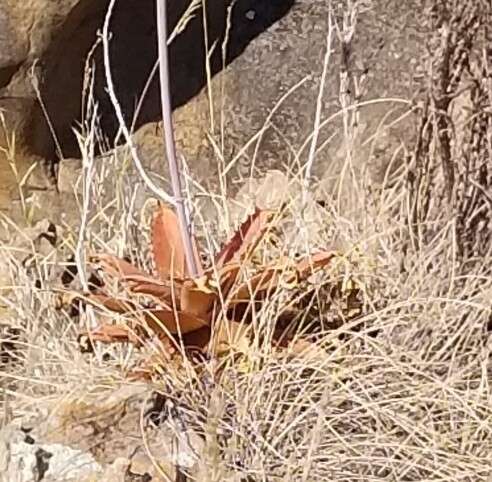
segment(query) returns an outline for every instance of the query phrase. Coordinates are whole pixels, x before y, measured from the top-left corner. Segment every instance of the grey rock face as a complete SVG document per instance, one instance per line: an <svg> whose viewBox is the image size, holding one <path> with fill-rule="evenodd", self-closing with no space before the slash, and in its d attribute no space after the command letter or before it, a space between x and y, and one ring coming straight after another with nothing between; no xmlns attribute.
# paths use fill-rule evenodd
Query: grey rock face
<svg viewBox="0 0 492 482"><path fill-rule="evenodd" d="M102 468L94 459L92 455L83 452L60 444L39 444L27 434L12 426L8 426L0 432L0 458L1 470L0 481L5 482L33 482L41 480L65 481L82 480L87 476L102 472Z"/></svg>
<svg viewBox="0 0 492 482"><path fill-rule="evenodd" d="M67 17L41 58L43 78L40 88L47 109L51 114L54 129L62 148L64 158L78 156L78 148L73 136L72 127L74 120L81 117L81 92L86 79L86 59L97 39L97 33L104 21L108 0L80 0ZM129 123L133 120L136 105L156 60L157 54L156 47L155 0L129 0L116 3L112 20L111 63L117 93ZM232 20L234 27L230 32L227 52L223 60L221 45L225 36L229 1L213 0L207 2L208 11L207 18L209 45L217 43L215 54L211 58L212 76L241 54L250 42L288 12L295 0L238 0L232 12ZM204 39L202 13L198 11L187 27L170 46L173 105L179 107L201 92L206 82ZM105 83L102 61L102 48L100 44L93 52L95 72L95 92L99 105L102 127L111 138L116 131L117 127L112 107L105 91ZM33 151L47 157L53 157L56 153L43 112L36 110L28 135ZM136 122L135 127L160 119L158 79L154 79ZM179 0L168 3L169 27L170 32L187 8L190 2L186 0ZM263 13L251 22L245 14L258 5Z"/></svg>
<svg viewBox="0 0 492 482"><path fill-rule="evenodd" d="M297 169L305 163L310 150L318 99L322 115L313 172L322 177L328 168L336 172L344 158L344 118L341 99L347 95L351 102L363 103L353 120L361 136L360 143L370 149L358 151L357 163L371 166L369 174L380 178L385 169L386 156L380 156L381 149L373 149L372 137L377 130L391 139L384 141L384 150L395 151L403 133L407 134L410 119L395 121L410 108L405 100L417 91L419 84L419 67L423 44L418 18L422 10L422 1L372 0L362 1L351 48L341 49L341 39L346 33L340 32L346 10L345 2L337 3L333 23L331 48L323 91L319 97L329 22L329 3L324 0L237 0L230 12L230 30L228 26L228 2L208 0L208 46L215 46L210 58L211 83L207 89L202 13L198 12L171 46L171 70L176 136L179 150L186 158L197 180L215 182L218 169L227 165L231 175L247 176L257 169ZM98 30L103 22L108 0L68 0L56 2L32 0L33 12L10 0L3 9L13 29L28 33L31 45L26 55L18 45L17 57L26 58L18 72L3 90L7 94L29 95L27 70L35 56L39 57L40 91L63 157L75 157L79 155L73 128L82 117L81 94L89 64L95 68L95 95L98 102L102 130L111 142L117 129L114 113L105 91L101 46L96 47L88 65L87 56L95 44ZM154 79L135 119L136 106L156 59L155 13L153 0L129 0L116 3L111 25L111 63L117 93L128 120L137 129L136 140L146 165L164 174L158 84ZM60 154L42 110L36 106L33 111L24 108L23 139L29 150L53 162ZM170 31L187 7L189 1L180 0L169 3ZM341 76L347 68L352 76L346 92L340 92ZM16 23L10 20L15 14L23 20ZM40 21L53 13L48 23Z"/></svg>
<svg viewBox="0 0 492 482"><path fill-rule="evenodd" d="M54 36L60 24L78 0L25 0L21 2L16 0L3 0L0 6L0 88L4 87L10 82L8 91L9 95L25 96L32 92L31 84L26 77L33 61L41 56Z"/></svg>
<svg viewBox="0 0 492 482"><path fill-rule="evenodd" d="M408 99L418 94L420 60L422 45L417 16L421 2L397 2L393 0L377 0L365 3L359 14L349 55L343 60L339 28L343 23L343 7L333 19L331 46L323 92L320 97L321 81L329 28L329 1L298 0L286 14L250 43L239 57L213 78L209 92L203 91L174 112L178 146L185 155L196 176L202 180L204 171L210 180L215 178L222 158L232 174L241 177L255 176L255 169L299 170L309 157L318 101L321 114L313 172L322 178L328 170L336 177L346 159L344 121L354 124L358 138L349 142L354 150L351 154L359 176L371 176L377 183L382 181L389 161L403 139L409 139L412 126ZM148 125L136 134L140 145L149 145L148 139L152 139L153 150L142 150L149 165L157 165L163 148L158 125L153 129ZM360 104L356 116L353 109L344 113L341 99L346 94L351 102ZM348 68L352 77L347 92L341 92L341 73ZM245 18L261 18L261 7L244 12ZM213 106L213 117L209 112L210 101ZM215 140L215 146L208 140L210 135Z"/></svg>
<svg viewBox="0 0 492 482"><path fill-rule="evenodd" d="M21 38L20 40L17 32L12 25L12 20L5 4L0 5L0 88L6 86L18 67L27 56L28 47L27 38Z"/></svg>

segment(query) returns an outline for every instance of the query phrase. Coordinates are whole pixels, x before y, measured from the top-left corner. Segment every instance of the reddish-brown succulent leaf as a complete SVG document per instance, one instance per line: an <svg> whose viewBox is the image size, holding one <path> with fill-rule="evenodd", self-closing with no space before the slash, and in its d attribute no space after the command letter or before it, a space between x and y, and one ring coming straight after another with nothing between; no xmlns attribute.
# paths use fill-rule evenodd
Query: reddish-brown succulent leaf
<svg viewBox="0 0 492 482"><path fill-rule="evenodd" d="M172 287L160 284L148 282L143 282L141 283L137 283L130 285L129 289L132 294L149 296L153 298L157 301L165 304L171 306L173 302L174 297L179 295L179 288L175 288L175 294Z"/></svg>
<svg viewBox="0 0 492 482"><path fill-rule="evenodd" d="M180 309L185 312L189 313L202 319L207 320L210 318L210 314L213 309L214 304L218 299L218 293L209 286L207 286L207 278L203 277L195 280L188 280L184 282L181 288L180 299Z"/></svg>
<svg viewBox="0 0 492 482"><path fill-rule="evenodd" d="M154 260L157 271L161 279L178 278L184 278L186 275L186 261L185 256L178 219L174 211L163 204L159 203L153 217L152 224L152 247Z"/></svg>
<svg viewBox="0 0 492 482"><path fill-rule="evenodd" d="M99 254L90 256L90 262L98 266L104 273L117 278L124 278L132 276L139 276L146 277L149 275L125 260L109 254Z"/></svg>
<svg viewBox="0 0 492 482"><path fill-rule="evenodd" d="M205 272L204 276L207 280L207 284L214 288L220 293L222 298L226 298L229 292L236 282L241 269L241 264L229 262L228 264L219 269L216 267L211 267Z"/></svg>
<svg viewBox="0 0 492 482"><path fill-rule="evenodd" d="M160 202L154 214L152 225L152 245L153 255L157 271L161 279L172 279L176 278L183 279L189 277L188 270L186 264L186 258L180 228L179 221L174 211ZM199 274L201 274L202 270L201 262L198 249L195 241L193 238L193 251Z"/></svg>
<svg viewBox="0 0 492 482"><path fill-rule="evenodd" d="M125 325L101 324L96 328L83 335L91 341L96 341L104 343L110 343L119 342L117 343L129 342L135 344L140 344L140 340L136 333L133 332L130 328Z"/></svg>
<svg viewBox="0 0 492 482"><path fill-rule="evenodd" d="M339 256L337 253L333 252L324 251L311 255L307 256L298 262L296 266L297 272L300 280L304 280L306 279L320 269L322 269L328 265L331 261Z"/></svg>
<svg viewBox="0 0 492 482"><path fill-rule="evenodd" d="M168 336L168 333L174 335L179 333L184 334L189 333L209 325L208 321L186 312L164 309L154 309L152 310L146 310L144 314L144 322L147 327L160 337L161 335Z"/></svg>
<svg viewBox="0 0 492 482"><path fill-rule="evenodd" d="M235 258L239 260L245 258L251 254L267 232L268 225L274 214L272 211L262 210L257 208L253 214L248 216L245 222L240 227L233 236L223 247L217 255L215 259L215 265L220 269L231 260Z"/></svg>
<svg viewBox="0 0 492 482"><path fill-rule="evenodd" d="M80 299L93 305L97 307L105 308L111 311L121 314L132 312L136 310L135 304L128 300L123 298L116 298L112 296L104 294L92 294L92 293L84 296L80 296Z"/></svg>
<svg viewBox="0 0 492 482"><path fill-rule="evenodd" d="M231 295L230 305L241 303L260 298L267 293L273 294L282 280L285 283L292 283L296 278L296 274L288 272L286 267L272 266L264 269L242 284L236 289L235 289Z"/></svg>
<svg viewBox="0 0 492 482"><path fill-rule="evenodd" d="M162 280L152 276L148 275L143 276L141 275L129 275L125 276L124 280L129 287L136 286L141 283L148 283L160 286L170 286L170 280ZM175 279L174 282L179 282L179 279Z"/></svg>
<svg viewBox="0 0 492 482"><path fill-rule="evenodd" d="M211 338L212 331L210 326L206 326L192 332L183 335L182 338L185 348L205 350Z"/></svg>

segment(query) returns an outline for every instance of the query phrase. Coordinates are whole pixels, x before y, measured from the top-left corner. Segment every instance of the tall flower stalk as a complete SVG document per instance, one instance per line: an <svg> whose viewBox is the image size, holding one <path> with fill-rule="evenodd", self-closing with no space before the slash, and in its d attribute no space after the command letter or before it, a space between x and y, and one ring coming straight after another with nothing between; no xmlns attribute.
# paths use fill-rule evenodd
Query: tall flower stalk
<svg viewBox="0 0 492 482"><path fill-rule="evenodd" d="M173 193L176 201L176 212L177 212L188 272L195 278L198 274L198 269L194 256L191 231L191 227L188 220L180 175L180 169L176 154L171 102L169 67L169 60L167 36L167 17L166 0L156 0L157 6L157 26L158 42L159 70L163 127L166 153L170 172Z"/></svg>

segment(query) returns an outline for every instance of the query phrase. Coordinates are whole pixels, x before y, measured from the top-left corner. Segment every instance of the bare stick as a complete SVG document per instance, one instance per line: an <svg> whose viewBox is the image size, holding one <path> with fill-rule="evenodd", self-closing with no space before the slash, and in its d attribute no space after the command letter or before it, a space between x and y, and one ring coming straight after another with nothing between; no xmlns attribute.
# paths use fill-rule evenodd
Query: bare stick
<svg viewBox="0 0 492 482"><path fill-rule="evenodd" d="M169 196L164 190L154 184L147 174L139 157L138 153L125 122L122 110L116 95L110 66L109 43L109 25L113 10L116 0L111 0L108 7L103 27L102 39L105 74L107 85L107 91L116 114L122 132L126 142L128 145L134 162L139 174L148 188L158 197L171 205L176 206L176 202L173 197Z"/></svg>
<svg viewBox="0 0 492 482"><path fill-rule="evenodd" d="M157 24L159 60L160 86L164 136L167 156L177 213L180 225L181 234L188 270L193 277L197 276L198 271L194 255L189 223L188 225L185 205L181 183L178 161L176 155L174 132L172 118L169 73L169 68L167 38L167 23L166 0L157 0Z"/></svg>

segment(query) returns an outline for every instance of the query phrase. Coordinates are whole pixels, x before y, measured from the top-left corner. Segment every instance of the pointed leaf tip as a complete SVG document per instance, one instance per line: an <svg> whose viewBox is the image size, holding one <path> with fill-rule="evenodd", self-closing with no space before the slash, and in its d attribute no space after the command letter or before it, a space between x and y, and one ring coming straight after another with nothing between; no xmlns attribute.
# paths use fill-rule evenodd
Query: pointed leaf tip
<svg viewBox="0 0 492 482"><path fill-rule="evenodd" d="M273 216L274 212L267 210L263 210L256 208L254 213L247 218L233 236L223 247L217 255L215 259L215 263L218 268L222 267L234 258L243 258L249 256L263 238L266 233L269 223Z"/></svg>

